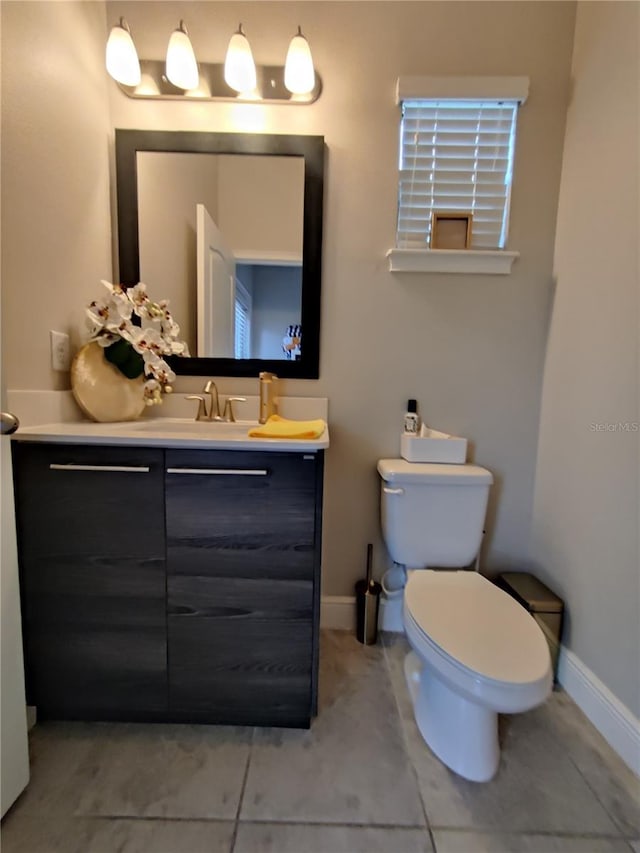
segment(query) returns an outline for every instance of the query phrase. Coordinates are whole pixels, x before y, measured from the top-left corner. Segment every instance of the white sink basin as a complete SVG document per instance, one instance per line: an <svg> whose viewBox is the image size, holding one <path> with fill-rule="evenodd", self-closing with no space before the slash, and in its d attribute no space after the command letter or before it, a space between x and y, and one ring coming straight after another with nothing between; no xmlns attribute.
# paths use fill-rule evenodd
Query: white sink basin
<svg viewBox="0 0 640 853"><path fill-rule="evenodd" d="M250 429L258 425L258 421L238 421L233 423L214 421L197 421L193 419L169 418L156 418L137 421L122 425L123 429L152 435L163 434L178 434L186 436L220 438L246 438Z"/></svg>

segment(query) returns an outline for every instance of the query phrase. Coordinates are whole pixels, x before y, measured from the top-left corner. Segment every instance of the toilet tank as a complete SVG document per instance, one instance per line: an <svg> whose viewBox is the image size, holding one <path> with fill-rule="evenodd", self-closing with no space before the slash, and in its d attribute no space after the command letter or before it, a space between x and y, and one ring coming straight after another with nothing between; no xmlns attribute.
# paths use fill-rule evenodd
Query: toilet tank
<svg viewBox="0 0 640 853"><path fill-rule="evenodd" d="M381 479L381 527L387 550L394 561L410 568L439 567L463 567L469 565L477 556L481 543L489 491L493 478L488 470L472 464L443 464L411 463L401 459L382 459L377 466Z"/></svg>

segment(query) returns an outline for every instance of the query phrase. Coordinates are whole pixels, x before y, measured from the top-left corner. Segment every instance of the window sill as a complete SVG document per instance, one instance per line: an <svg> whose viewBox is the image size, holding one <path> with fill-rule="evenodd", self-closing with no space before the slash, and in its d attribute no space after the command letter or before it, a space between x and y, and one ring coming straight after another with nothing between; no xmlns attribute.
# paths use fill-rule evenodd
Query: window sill
<svg viewBox="0 0 640 853"><path fill-rule="evenodd" d="M519 256L519 252L500 250L443 250L394 248L387 252L390 272L458 273L469 274L491 274L506 275L511 273L512 264Z"/></svg>

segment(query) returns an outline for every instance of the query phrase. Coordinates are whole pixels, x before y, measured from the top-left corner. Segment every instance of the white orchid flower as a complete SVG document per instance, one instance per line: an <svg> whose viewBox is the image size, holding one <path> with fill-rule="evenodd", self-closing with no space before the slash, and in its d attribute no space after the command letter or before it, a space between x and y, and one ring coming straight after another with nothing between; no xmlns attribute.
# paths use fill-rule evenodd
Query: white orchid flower
<svg viewBox="0 0 640 853"><path fill-rule="evenodd" d="M134 286L127 288L126 293L126 298L132 305L138 316L140 316L139 311L149 300L145 283L140 282Z"/></svg>
<svg viewBox="0 0 640 853"><path fill-rule="evenodd" d="M123 322L130 322L132 311L132 307L122 289L118 286L112 285L108 282L102 281L110 292L110 296L102 300L93 301L87 308L87 316L91 324L90 328L95 336L101 329L106 329L116 333Z"/></svg>
<svg viewBox="0 0 640 853"><path fill-rule="evenodd" d="M101 347L106 348L110 346L114 343L120 339L121 335L103 331L94 339Z"/></svg>
<svg viewBox="0 0 640 853"><path fill-rule="evenodd" d="M130 318L132 311L130 301L127 296L127 291L119 284L112 284L103 279L102 284L110 291L110 297L103 300L101 304L109 306L112 311L123 317Z"/></svg>
<svg viewBox="0 0 640 853"><path fill-rule="evenodd" d="M143 358L145 365L145 373L154 377L163 384L175 381L176 376L167 363L156 354L151 351L147 351L143 354Z"/></svg>
<svg viewBox="0 0 640 853"><path fill-rule="evenodd" d="M160 321L164 319L165 315L165 310L157 303L150 301L145 304L146 313L147 317L153 321Z"/></svg>
<svg viewBox="0 0 640 853"><path fill-rule="evenodd" d="M170 314L168 300L153 302L148 295L146 285L140 282L131 288L101 280L103 285L110 293L104 299L93 301L86 310L86 324L91 338L105 349L120 340L126 341L143 359L143 370L146 377L144 388L145 404L152 405L162 402L162 394L173 391L169 383L175 380L175 374L162 356L189 356L189 351L185 342L178 339L181 330ZM134 314L142 320L145 325L134 324L132 319Z"/></svg>
<svg viewBox="0 0 640 853"><path fill-rule="evenodd" d="M190 355L188 347L186 343L182 341L172 341L170 345L170 352L168 354L186 357L189 357Z"/></svg>
<svg viewBox="0 0 640 853"><path fill-rule="evenodd" d="M162 320L160 325L162 330L165 335L171 338L177 338L180 332L180 328L178 324L172 319L171 315L165 316L163 320Z"/></svg>
<svg viewBox="0 0 640 853"><path fill-rule="evenodd" d="M161 356L165 351L165 343L159 331L152 327L134 327L129 330L130 335L129 339L135 350L144 356L146 352L151 352Z"/></svg>

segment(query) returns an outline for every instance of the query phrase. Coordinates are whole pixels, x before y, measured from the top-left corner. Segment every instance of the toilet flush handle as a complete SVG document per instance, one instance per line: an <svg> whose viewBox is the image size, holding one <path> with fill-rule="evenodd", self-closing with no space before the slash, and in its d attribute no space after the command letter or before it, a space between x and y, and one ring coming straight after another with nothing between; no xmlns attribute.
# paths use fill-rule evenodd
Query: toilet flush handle
<svg viewBox="0 0 640 853"><path fill-rule="evenodd" d="M404 488L394 488L383 486L383 493L391 495L404 495Z"/></svg>

